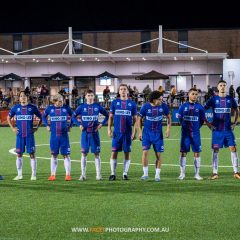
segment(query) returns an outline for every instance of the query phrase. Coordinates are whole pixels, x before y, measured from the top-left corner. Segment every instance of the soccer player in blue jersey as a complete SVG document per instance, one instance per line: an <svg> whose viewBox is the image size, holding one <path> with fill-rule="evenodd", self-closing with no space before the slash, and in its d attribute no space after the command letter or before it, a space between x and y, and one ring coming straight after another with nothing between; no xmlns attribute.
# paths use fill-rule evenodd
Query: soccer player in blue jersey
<svg viewBox="0 0 240 240"><path fill-rule="evenodd" d="M41 125L42 119L41 113L39 111L36 106L28 103L28 97L24 91L20 91L19 100L20 103L12 107L7 118L8 123L12 130L16 135L16 151L17 155L16 164L18 175L12 180L19 180L23 179L22 172L23 160L22 156L25 151L25 146L27 152L30 156L30 160L32 171L31 180L36 180L36 174L37 162L35 154L35 143L34 134L37 130L40 125ZM37 127L35 129L33 126L34 115L38 117L39 119ZM16 116L16 126L10 121Z"/></svg>
<svg viewBox="0 0 240 240"><path fill-rule="evenodd" d="M213 119L212 126L213 124L212 135L212 150L213 148L212 156L212 163L213 173L210 179L213 180L218 179L219 175L218 174L218 155L219 149L225 147L229 147L231 153L231 157L234 174L234 178L240 179L240 174L238 171L238 158L236 146L235 137L233 131L237 123L239 112L236 102L234 98L226 94L226 87L227 83L223 80L220 80L217 87L220 94L209 99L205 105L205 109L212 108L213 112ZM234 114L234 121L235 122L231 123L231 114L232 110Z"/></svg>
<svg viewBox="0 0 240 240"><path fill-rule="evenodd" d="M165 136L168 138L170 134L171 118L168 107L165 103L162 102L163 98L162 94L158 91L153 91L150 95L149 99L149 103L144 104L140 110L138 118L139 138L142 142L142 147L143 153L142 151L143 176L140 178L143 180L148 180L148 153L152 144L154 149L156 157L155 168L156 166L155 181L160 182L160 172L161 168L162 160L161 152L164 152L164 143L162 129L162 122L164 115L167 119L167 125L166 132ZM142 132L142 121L144 118L144 127Z"/></svg>
<svg viewBox="0 0 240 240"><path fill-rule="evenodd" d="M50 181L56 181L56 172L58 160L57 158L59 153L59 148L64 160L64 165L66 173L65 180L70 182L71 178L70 174L71 170L70 150L69 137L68 132L70 131L71 123L68 122L68 117L71 117L73 113L69 106L63 105L63 98L59 93L53 97L53 105L48 106L45 110L43 116L43 120L45 125L50 133L50 148L52 157L51 158L51 176L47 179ZM49 117L49 122L47 121Z"/></svg>
<svg viewBox="0 0 240 240"><path fill-rule="evenodd" d="M198 95L198 90L194 88L191 88L188 93L189 101L183 104L179 107L178 116L179 121L181 125L181 135L180 150L181 154L180 159L180 175L178 179L182 181L185 177L186 159L187 152L190 152L190 145L194 154L194 167L195 173L194 178L197 180L203 180L199 173L200 169L200 160L201 144L200 129L206 119L205 118L205 111L202 105L196 102Z"/></svg>
<svg viewBox="0 0 240 240"><path fill-rule="evenodd" d="M128 180L128 172L130 164L130 156L132 140L136 139L136 129L135 125L137 117L137 110L136 103L133 101L128 99L128 88L126 84L120 84L118 93L120 97L112 101L110 108L110 112L108 124L108 136L112 138L112 152L110 162L111 170L111 174L109 178L110 182L116 180L116 174L117 160L118 152L124 151L123 180ZM113 123L114 121L114 132L111 128ZM133 126L133 132L132 129L132 124Z"/></svg>
<svg viewBox="0 0 240 240"><path fill-rule="evenodd" d="M94 103L95 96L92 90L87 90L85 95L86 103L81 104L76 110L73 115L73 120L80 128L82 132L80 144L81 144L81 150L82 154L81 159L81 175L79 180L83 181L86 180L86 173L87 157L90 147L91 151L95 156L96 180L102 180L101 171L100 146L100 139L99 130L102 126L106 124L108 120L108 113L105 108L98 104L99 103ZM101 114L105 116L104 120L100 124L98 121L99 115ZM76 118L80 115L80 123Z"/></svg>

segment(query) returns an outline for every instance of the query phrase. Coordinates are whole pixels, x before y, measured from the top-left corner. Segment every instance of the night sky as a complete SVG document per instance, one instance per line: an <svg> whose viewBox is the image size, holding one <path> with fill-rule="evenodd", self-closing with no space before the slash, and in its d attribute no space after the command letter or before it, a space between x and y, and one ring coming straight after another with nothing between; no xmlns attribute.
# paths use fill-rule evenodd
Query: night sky
<svg viewBox="0 0 240 240"><path fill-rule="evenodd" d="M125 0L119 1L115 0L109 1L99 0L95 1L91 0L68 0L64 2L52 0L44 1L22 0L17 2L13 1L5 2L0 12L0 33L28 32L48 32L67 31L68 26L72 26L74 31L93 31L116 30L153 30L158 29L159 24L163 25L163 29L184 29L207 28L240 28L240 12L236 4L229 1L222 3L217 2L213 4L212 1L191 1L191 4L186 1L164 1L160 0L156 1L150 0Z"/></svg>

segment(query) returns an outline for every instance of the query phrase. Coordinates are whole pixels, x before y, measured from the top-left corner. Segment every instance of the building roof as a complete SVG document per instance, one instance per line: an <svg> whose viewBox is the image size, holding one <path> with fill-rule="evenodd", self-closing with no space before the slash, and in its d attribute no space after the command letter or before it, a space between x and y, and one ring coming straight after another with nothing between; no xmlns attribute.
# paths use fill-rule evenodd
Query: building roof
<svg viewBox="0 0 240 240"><path fill-rule="evenodd" d="M83 63L86 62L110 62L114 63L119 62L138 61L164 61L181 60L185 61L196 60L222 60L228 57L228 53L116 53L112 54L106 53L101 54L52 54L30 55L0 55L0 63L18 63L24 65L30 63L53 62L64 63L69 64L79 62Z"/></svg>

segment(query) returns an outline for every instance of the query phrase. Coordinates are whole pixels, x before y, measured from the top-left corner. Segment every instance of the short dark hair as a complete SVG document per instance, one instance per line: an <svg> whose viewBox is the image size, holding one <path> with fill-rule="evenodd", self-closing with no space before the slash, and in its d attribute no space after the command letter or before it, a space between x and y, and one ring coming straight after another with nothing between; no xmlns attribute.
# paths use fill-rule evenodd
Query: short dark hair
<svg viewBox="0 0 240 240"><path fill-rule="evenodd" d="M26 90L21 90L19 93L19 98L22 92L23 93L24 93L25 96L28 97L30 96L24 91Z"/></svg>
<svg viewBox="0 0 240 240"><path fill-rule="evenodd" d="M126 87L128 91L128 87L127 84L122 83L122 84L119 85L118 92L119 94L120 87Z"/></svg>
<svg viewBox="0 0 240 240"><path fill-rule="evenodd" d="M217 85L221 84L219 83L223 83L227 84L228 83L224 80L219 80L218 84Z"/></svg>
<svg viewBox="0 0 240 240"><path fill-rule="evenodd" d="M152 92L151 91L149 98L149 100L152 104L153 100L158 99L162 96L163 96L163 94L156 90Z"/></svg>
<svg viewBox="0 0 240 240"><path fill-rule="evenodd" d="M193 87L189 89L188 93L192 92L190 91L194 91L198 92L198 89L197 89Z"/></svg>
<svg viewBox="0 0 240 240"><path fill-rule="evenodd" d="M93 90L89 89L87 91L86 89L85 95L90 94L94 94Z"/></svg>

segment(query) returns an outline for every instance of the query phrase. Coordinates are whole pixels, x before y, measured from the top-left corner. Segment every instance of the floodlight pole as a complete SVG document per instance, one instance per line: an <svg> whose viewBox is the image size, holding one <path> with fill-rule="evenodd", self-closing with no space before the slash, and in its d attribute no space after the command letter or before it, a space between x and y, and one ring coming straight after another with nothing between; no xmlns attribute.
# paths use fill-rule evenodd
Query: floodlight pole
<svg viewBox="0 0 240 240"><path fill-rule="evenodd" d="M158 53L162 54L163 52L163 45L162 30L162 25L159 25L159 40Z"/></svg>
<svg viewBox="0 0 240 240"><path fill-rule="evenodd" d="M72 41L73 40L72 37L72 27L70 27L68 28L69 38L69 55L72 55L73 51L71 50L73 50L73 46Z"/></svg>
<svg viewBox="0 0 240 240"><path fill-rule="evenodd" d="M69 55L72 55L73 53L73 43L72 39L73 41L72 34L72 27L70 27L68 28L69 38L68 46L69 48ZM71 95L74 84L74 80L72 76L70 76L69 85L69 106L72 107L72 95Z"/></svg>

